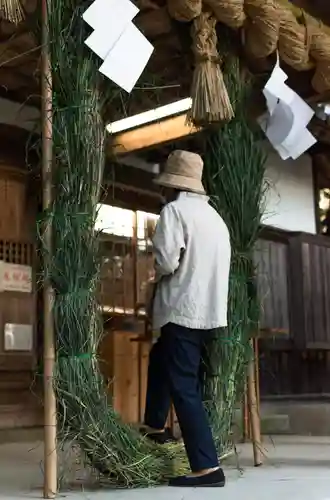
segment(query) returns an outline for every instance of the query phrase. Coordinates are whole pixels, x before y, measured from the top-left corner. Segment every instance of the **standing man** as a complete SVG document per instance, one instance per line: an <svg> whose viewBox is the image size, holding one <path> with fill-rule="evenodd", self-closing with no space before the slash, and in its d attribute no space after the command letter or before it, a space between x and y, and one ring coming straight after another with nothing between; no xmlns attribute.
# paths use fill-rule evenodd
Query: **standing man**
<svg viewBox="0 0 330 500"><path fill-rule="evenodd" d="M154 182L163 187L167 202L160 215L153 240L155 263L155 287L152 318L153 330L160 330L160 337L150 351L145 419L148 436L158 443L168 442L171 437L165 425L172 400L175 408L191 468L191 474L171 479L169 485L187 487L206 486L225 486L225 476L219 464L216 450L202 399L202 390L199 376L205 344L214 334L216 328L227 326L227 303L231 248L228 229L220 216L209 204L202 183L203 162L199 154L183 151L175 151L169 156L164 170Z"/></svg>

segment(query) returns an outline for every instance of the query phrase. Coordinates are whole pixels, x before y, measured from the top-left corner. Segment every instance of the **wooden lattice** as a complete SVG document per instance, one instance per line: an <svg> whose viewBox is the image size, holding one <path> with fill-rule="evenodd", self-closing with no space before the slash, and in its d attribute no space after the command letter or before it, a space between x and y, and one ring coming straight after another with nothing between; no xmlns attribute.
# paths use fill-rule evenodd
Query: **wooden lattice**
<svg viewBox="0 0 330 500"><path fill-rule="evenodd" d="M29 243L18 242L12 241L0 240L0 261L3 261L9 263L32 266L33 261L34 249L33 244Z"/></svg>

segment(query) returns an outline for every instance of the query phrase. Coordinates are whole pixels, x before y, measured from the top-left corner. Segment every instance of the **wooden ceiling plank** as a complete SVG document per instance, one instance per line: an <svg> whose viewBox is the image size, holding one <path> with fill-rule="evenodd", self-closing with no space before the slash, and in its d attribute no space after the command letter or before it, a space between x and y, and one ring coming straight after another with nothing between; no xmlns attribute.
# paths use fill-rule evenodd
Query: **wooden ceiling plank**
<svg viewBox="0 0 330 500"><path fill-rule="evenodd" d="M130 152L139 150L154 146L159 144L178 139L198 132L199 130L192 126L186 124L186 114L183 114L151 124L129 131L127 131L112 137L109 149L109 153L116 154L126 154Z"/></svg>
<svg viewBox="0 0 330 500"><path fill-rule="evenodd" d="M147 171L134 167L130 165L126 165L115 163L107 162L104 175L104 180L105 184L112 186L114 182L119 184L129 184L132 180L132 184L141 190L145 190L149 192L158 192L158 188L152 181L154 175Z"/></svg>
<svg viewBox="0 0 330 500"><path fill-rule="evenodd" d="M166 7L152 10L146 13L142 13L137 16L135 23L137 26L143 33L146 37L152 39L162 35L170 33L172 30L172 21L169 15Z"/></svg>
<svg viewBox="0 0 330 500"><path fill-rule="evenodd" d="M144 211L150 213L159 213L161 206L161 201L156 199L155 197L145 196L140 195L136 193L125 190L122 190L118 188L115 188L103 195L100 201L105 204L116 206L126 209Z"/></svg>

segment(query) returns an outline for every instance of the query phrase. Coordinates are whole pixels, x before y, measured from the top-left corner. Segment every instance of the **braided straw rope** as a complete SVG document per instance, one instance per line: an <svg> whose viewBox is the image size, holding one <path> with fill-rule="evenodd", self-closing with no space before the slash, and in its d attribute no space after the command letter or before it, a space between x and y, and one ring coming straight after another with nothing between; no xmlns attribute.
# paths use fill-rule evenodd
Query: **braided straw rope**
<svg viewBox="0 0 330 500"><path fill-rule="evenodd" d="M192 107L188 116L189 121L199 126L203 126L207 123L229 121L233 118L234 114L222 74L220 65L221 61L217 49L217 36L215 28L217 20L210 11L202 11L200 15L196 17L193 23L191 32L193 43L192 48L195 59L195 66L191 89L192 103Z"/></svg>
<svg viewBox="0 0 330 500"><path fill-rule="evenodd" d="M21 4L21 0L0 0L0 19L3 18L10 22L15 24L19 24L24 18L24 12Z"/></svg>
<svg viewBox="0 0 330 500"><path fill-rule="evenodd" d="M201 0L167 0L167 6L170 16L179 21L188 22L192 20L201 14L202 8L202 4Z"/></svg>
<svg viewBox="0 0 330 500"><path fill-rule="evenodd" d="M320 93L330 89L330 31L320 22L308 15L302 10L283 0L199 0L200 4L209 7L213 12L217 20L233 28L244 28L245 49L256 58L266 57L277 49L279 50L280 58L293 68L300 71L315 68L312 85L315 90ZM199 12L196 0L180 0L182 10L184 4L189 6L193 2L195 11ZM171 8L171 15L175 17L175 8Z"/></svg>

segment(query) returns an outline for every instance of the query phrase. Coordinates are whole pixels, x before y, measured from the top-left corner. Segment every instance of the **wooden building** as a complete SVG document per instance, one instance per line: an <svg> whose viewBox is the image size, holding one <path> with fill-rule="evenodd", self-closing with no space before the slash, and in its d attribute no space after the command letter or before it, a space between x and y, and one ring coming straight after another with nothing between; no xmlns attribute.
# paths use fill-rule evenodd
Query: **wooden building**
<svg viewBox="0 0 330 500"><path fill-rule="evenodd" d="M313 133L318 137L318 143L309 154L294 162L282 162L271 152L267 172L272 182L263 232L255 253L260 298L263 305L262 325L263 337L260 341L261 396L327 393L330 367L330 240L321 234L319 200L321 190L330 188L330 136L328 124L316 118L312 124ZM39 49L27 22L17 27L2 19L0 23L1 48L0 69L0 261L9 265L0 277L9 276L7 284L0 291L0 326L2 333L0 343L0 427L40 425L41 421L42 398L39 386L39 375L42 319L38 305L39 294L36 225L40 195L38 156L33 150L38 127L40 101L39 80ZM144 216L140 213L158 214L160 207L160 196L152 181L156 166L161 164L172 149L178 147L199 150L199 136L197 130L186 127L184 114L122 133L109 139L109 156L103 186L108 189L99 202L130 211L131 230L120 235L114 230L103 238L104 265L100 294L106 337L101 347L102 369L114 399L114 404L126 421L139 422L143 414L147 359L151 339L145 339L143 311L145 284L152 271L152 259L150 253L150 230L153 218ZM164 82L163 89L157 96L157 105L188 97L192 66L176 23L171 22L163 0L141 0L137 24L156 47L150 65L150 71ZM311 103L325 102L330 93L316 95L311 85L310 72L300 74L287 67L289 84ZM126 111L129 115L155 107L155 93L146 91L135 93L127 104ZM271 67L273 61L251 61L246 57L247 64L257 73ZM27 20L36 10L36 1L26 0ZM324 17L321 2L311 2L314 14ZM124 111L118 105L111 118L120 118ZM119 154L115 164L112 158L113 150ZM307 0L303 6L310 9Z"/></svg>

